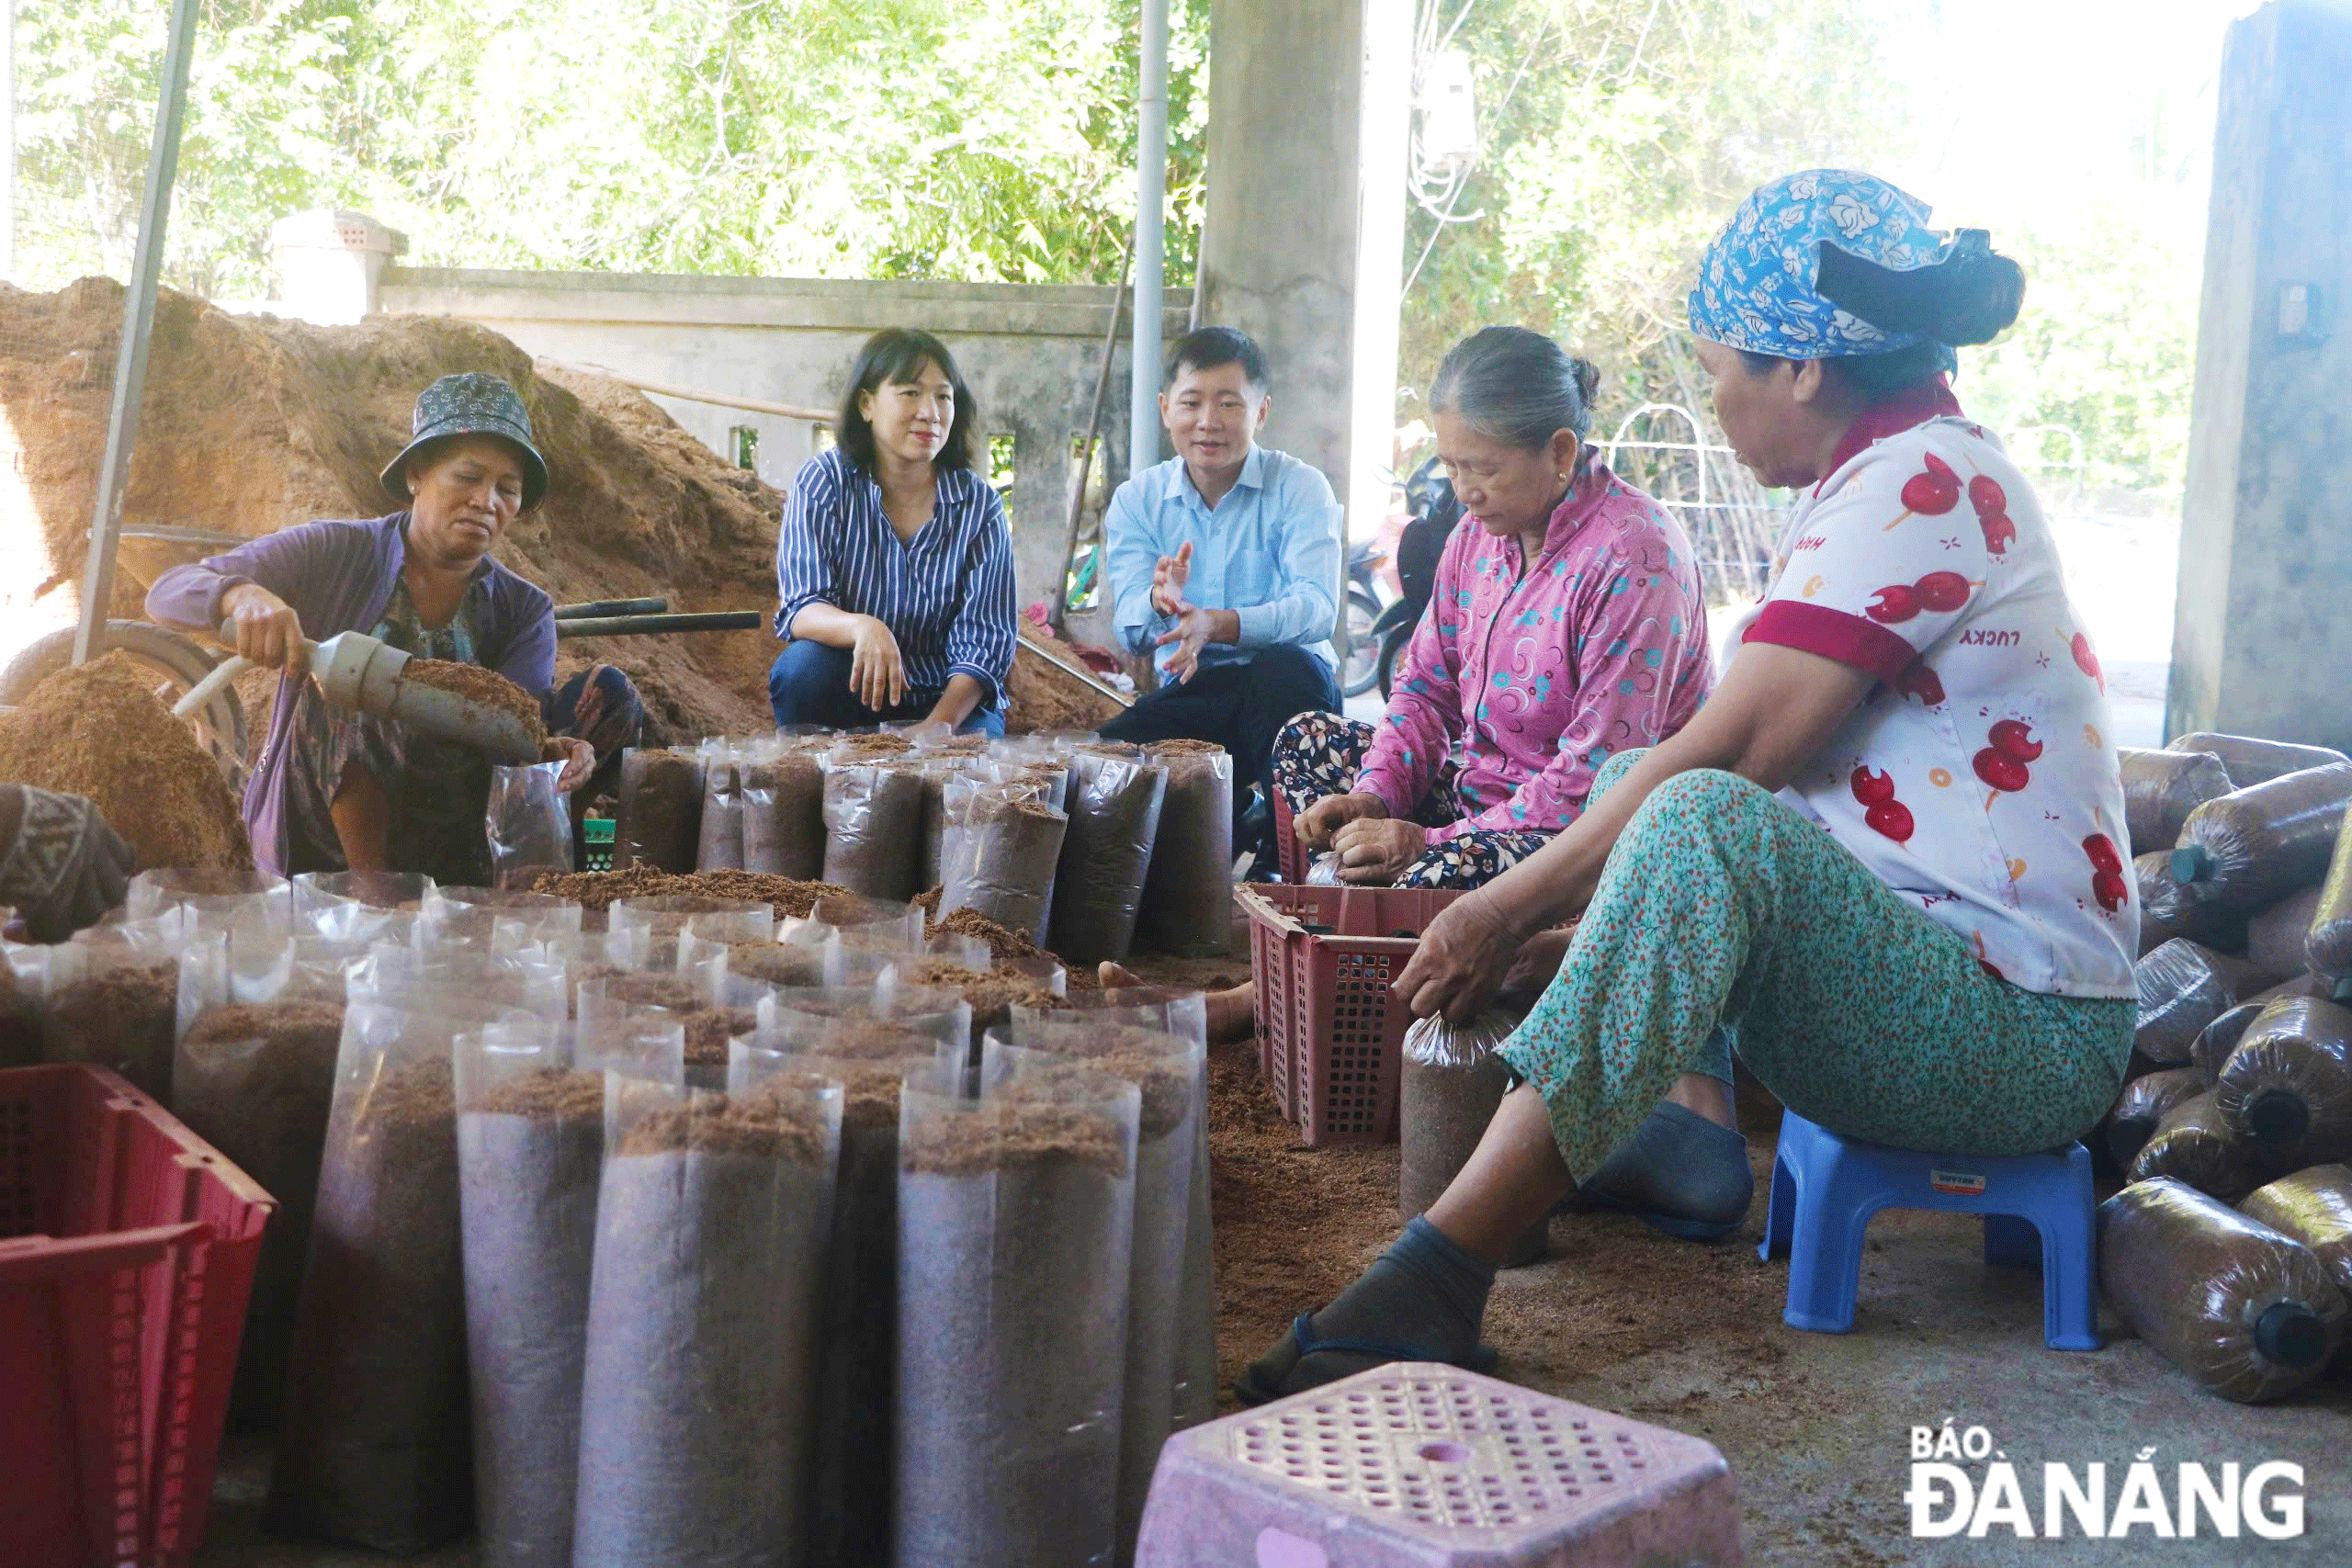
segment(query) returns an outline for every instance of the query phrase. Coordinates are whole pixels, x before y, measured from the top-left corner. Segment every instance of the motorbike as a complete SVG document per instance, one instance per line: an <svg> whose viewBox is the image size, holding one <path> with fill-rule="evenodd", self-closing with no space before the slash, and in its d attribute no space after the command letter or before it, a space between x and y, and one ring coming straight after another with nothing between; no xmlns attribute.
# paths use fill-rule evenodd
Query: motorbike
<svg viewBox="0 0 2352 1568"><path fill-rule="evenodd" d="M1374 646L1373 674L1384 699L1390 695L1396 671L1433 592L1437 567L1450 535L1465 513L1438 458L1432 456L1415 469L1405 484L1406 505L1410 518L1400 532L1394 559L1401 596L1379 614L1372 625L1369 642Z"/></svg>
<svg viewBox="0 0 2352 1568"><path fill-rule="evenodd" d="M1343 696L1353 697L1370 690L1378 678L1379 623L1390 605L1390 598L1382 590L1394 581L1394 572L1384 572L1391 558L1384 536L1351 543L1349 550L1344 610L1349 637L1348 653L1339 679Z"/></svg>

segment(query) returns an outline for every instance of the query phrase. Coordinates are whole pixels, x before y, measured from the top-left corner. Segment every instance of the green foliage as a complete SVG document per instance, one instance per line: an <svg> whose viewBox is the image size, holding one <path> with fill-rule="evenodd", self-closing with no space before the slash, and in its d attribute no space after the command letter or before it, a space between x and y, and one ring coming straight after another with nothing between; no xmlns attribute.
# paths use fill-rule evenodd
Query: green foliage
<svg viewBox="0 0 2352 1568"><path fill-rule="evenodd" d="M169 282L219 299L269 293L268 224L306 208L355 207L408 233L414 265L1062 283L1112 280L1132 221L1136 0L206 0L165 265ZM1472 0L1455 42L1473 57L1486 153L1444 224L1419 207L1410 213L1407 265L1424 255L1404 305L1401 382L1420 389L1453 341L1490 321L1518 321L1554 333L1603 367L1600 434L1647 400L1705 408L1682 328L1682 298L1701 249L1745 192L1771 175L1826 164L1894 169L1909 154L1925 89L1905 90L1883 70L1877 8L1850 0ZM2061 425L2082 442L2084 484L2177 491L2184 467L2200 225L2181 214L2190 114L2153 109L2142 184L2098 199L2053 203L1996 236L2030 275L2027 316L2002 344L1967 355L1963 396L1996 426ZM19 0L17 280L41 288L130 264L169 7L163 0ZM1190 282L1204 199L1209 0L1177 0L1171 43L1168 279ZM1644 478L1692 494L1695 476L1654 468ZM1712 497L1743 483L1728 468L1709 481ZM2068 188L2115 190L2110 170Z"/></svg>
<svg viewBox="0 0 2352 1568"><path fill-rule="evenodd" d="M1643 400L1690 401L1687 357L1660 350L1682 330L1682 299L1706 242L1754 185L1790 169L1833 164L1867 166L1902 148L1904 114L1875 69L1876 41L1860 0L1773 6L1741 0L1684 0L1627 5L1612 0L1488 0L1474 8L1455 43L1473 56L1486 153L1455 208L1485 218L1444 225L1424 209L1409 214L1407 265L1428 246L1429 257L1406 302L1399 379L1408 388L1424 389L1448 346L1479 326L1506 321L1544 331L1593 359L1605 372L1600 431Z"/></svg>
<svg viewBox="0 0 2352 1568"><path fill-rule="evenodd" d="M1890 75L1879 21L1896 13L1852 0L1795 4L1723 0L1477 0L1455 42L1473 56L1486 152L1455 208L1476 221L1442 225L1426 209L1411 212L1407 261L1429 254L1405 303L1399 381L1410 391L1425 388L1447 347L1481 325L1510 321L1552 333L1603 368L1598 434L1645 401L1673 402L1707 415L1704 380L1688 353L1683 301L1703 247L1748 189L1773 175L1809 166L1864 167L1899 177L1917 152L1917 126L1948 111L1934 101L1936 73L1912 60L1920 85ZM1973 412L2051 459L2052 483L2176 495L2184 478L2202 237L2197 157L2210 133L2192 97L2151 81L2129 106L2145 122L2141 142L2099 147L2110 164L2054 182L2042 170L2018 170L2031 220L1996 225L1996 243L2023 264L2030 279L2024 316L1996 345L1963 351L1960 391ZM1696 479L1685 463L1640 476L1690 498ZM1717 473L1710 496L1744 488L1741 475ZM1949 209L1932 178L1905 180ZM1664 421L1656 438L1687 440L1687 431ZM1946 146L1960 162L1983 154ZM1407 395L1400 420L1420 412Z"/></svg>
<svg viewBox="0 0 2352 1568"><path fill-rule="evenodd" d="M2068 218L2004 237L2003 243L2029 270L2026 307L2017 326L1991 347L1965 353L1960 389L1973 412L2008 436L2019 457L2044 462L2045 491L2156 491L2172 500L2184 480L2194 367L2202 233L2148 233L2114 204L2093 200Z"/></svg>
<svg viewBox="0 0 2352 1568"><path fill-rule="evenodd" d="M315 207L357 207L412 235L415 265L1055 282L1111 281L1131 227L1136 21L1133 0L574 0L555 8L500 0L211 0L204 11L166 264L171 282L209 294L257 296L267 292L266 227L279 215ZM90 270L126 271L135 230L168 8L151 0L35 0L19 19L24 279L45 286ZM1172 22L1170 280L1189 281L1201 198L1207 0L1184 0Z"/></svg>

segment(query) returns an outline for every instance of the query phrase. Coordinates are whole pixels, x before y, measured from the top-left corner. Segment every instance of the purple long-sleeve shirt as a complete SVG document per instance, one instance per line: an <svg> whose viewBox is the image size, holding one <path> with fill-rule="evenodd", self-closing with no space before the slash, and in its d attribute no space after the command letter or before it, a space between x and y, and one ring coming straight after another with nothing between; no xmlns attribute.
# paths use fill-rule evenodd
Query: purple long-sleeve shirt
<svg viewBox="0 0 2352 1568"><path fill-rule="evenodd" d="M156 620L187 626L217 627L222 619L221 598L231 588L253 582L292 606L307 637L315 641L347 631L372 632L380 621L401 573L408 512L369 520L313 522L279 530L195 564L173 568L158 578L145 600L147 614ZM556 631L549 595L487 557L478 566L467 591L480 661L544 702L553 686ZM286 795L293 761L287 739L300 685L280 682L265 749L248 781L243 812L257 863L282 874L287 860Z"/></svg>

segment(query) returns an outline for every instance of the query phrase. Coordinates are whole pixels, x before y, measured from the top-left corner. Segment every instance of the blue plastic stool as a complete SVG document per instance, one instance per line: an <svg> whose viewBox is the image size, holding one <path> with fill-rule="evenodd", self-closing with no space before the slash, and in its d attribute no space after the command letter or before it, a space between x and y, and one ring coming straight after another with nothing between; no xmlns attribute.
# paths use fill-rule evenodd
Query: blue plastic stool
<svg viewBox="0 0 2352 1568"><path fill-rule="evenodd" d="M1843 1138L1790 1111L1783 1113L1759 1258L1769 1260L1785 1247L1792 1257L1784 1320L1792 1328L1841 1334L1851 1331L1866 1225L1874 1213L1888 1207L1982 1213L1985 1262L2041 1267L2044 1280L2045 1339L2053 1350L2093 1350L2102 1348L2096 1323L2095 1206L2090 1153L2078 1142L2059 1152L2018 1156L1937 1156Z"/></svg>

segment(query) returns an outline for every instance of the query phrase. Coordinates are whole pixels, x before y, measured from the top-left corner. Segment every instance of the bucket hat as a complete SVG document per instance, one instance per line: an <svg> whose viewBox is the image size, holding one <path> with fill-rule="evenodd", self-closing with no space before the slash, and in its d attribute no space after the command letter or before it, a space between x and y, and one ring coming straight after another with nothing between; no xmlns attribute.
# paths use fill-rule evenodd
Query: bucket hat
<svg viewBox="0 0 2352 1568"><path fill-rule="evenodd" d="M514 387L497 376L479 371L447 375L435 380L418 397L412 414L413 438L383 471L380 479L387 493L404 507L413 501L401 473L408 461L429 443L455 435L480 434L498 436L518 446L525 457L523 512L534 510L543 498L549 483L547 462L537 448L527 411Z"/></svg>

